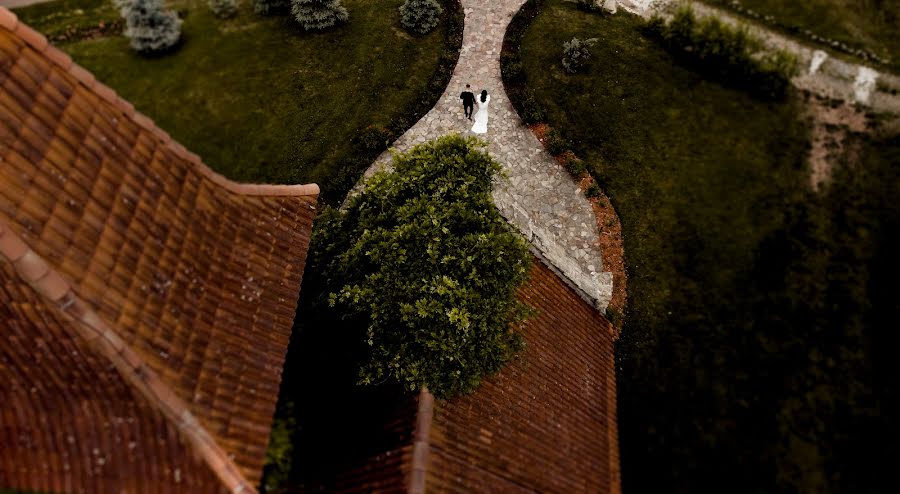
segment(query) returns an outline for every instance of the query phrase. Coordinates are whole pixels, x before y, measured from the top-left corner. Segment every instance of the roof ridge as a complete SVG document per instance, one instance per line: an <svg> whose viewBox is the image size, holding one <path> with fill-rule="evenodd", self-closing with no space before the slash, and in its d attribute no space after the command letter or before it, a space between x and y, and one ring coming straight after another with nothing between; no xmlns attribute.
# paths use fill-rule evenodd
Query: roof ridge
<svg viewBox="0 0 900 494"><path fill-rule="evenodd" d="M284 185L264 184L246 184L232 181L208 167L199 156L191 152L156 125L152 119L134 109L133 105L119 96L114 90L98 81L92 73L74 62L68 55L48 42L46 37L18 20L17 16L6 7L0 7L0 26L10 31L73 77L88 89L120 110L125 116L156 137L178 156L193 164L203 177L235 194L251 196L318 196L320 190L317 184Z"/></svg>
<svg viewBox="0 0 900 494"><path fill-rule="evenodd" d="M5 220L0 219L0 259L9 262L22 280L56 309L73 320L79 337L98 354L112 363L121 376L171 422L190 443L192 447L224 485L234 494L242 493L249 494L257 492L240 471L235 463L190 411L186 403L173 392L170 388L118 334L92 308L90 304L80 298L69 283L19 236L13 231Z"/></svg>
<svg viewBox="0 0 900 494"><path fill-rule="evenodd" d="M429 462L428 458L431 447L430 437L434 412L434 396L428 391L427 387L422 387L419 394L414 429L410 472L407 484L407 494L424 494L426 490L426 482Z"/></svg>

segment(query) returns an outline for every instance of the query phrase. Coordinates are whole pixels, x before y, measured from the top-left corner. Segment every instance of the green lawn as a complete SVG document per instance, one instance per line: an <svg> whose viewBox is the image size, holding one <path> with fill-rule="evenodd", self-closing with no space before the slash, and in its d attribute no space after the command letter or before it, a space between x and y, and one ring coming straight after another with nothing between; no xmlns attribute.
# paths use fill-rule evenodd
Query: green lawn
<svg viewBox="0 0 900 494"><path fill-rule="evenodd" d="M854 49L863 49L891 62L886 67L895 72L900 72L900 0L808 0L796 1L774 0L740 0L740 5L764 16L771 16L764 23L776 26L785 32L798 34L805 39L810 39L805 30L818 36L843 43ZM712 4L734 10L733 0L704 0Z"/></svg>
<svg viewBox="0 0 900 494"><path fill-rule="evenodd" d="M100 22L108 24L120 19L119 13L115 8L112 0L55 0L26 7L13 9L21 21L39 30L52 39L72 29L97 27Z"/></svg>
<svg viewBox="0 0 900 494"><path fill-rule="evenodd" d="M835 175L839 183L822 196L809 192L805 159L808 137L801 98L792 93L785 103L767 103L709 81L675 64L668 54L637 31L639 20L629 15L603 16L581 12L565 0L549 0L523 38L521 53L528 84L547 111L549 123L570 139L620 214L624 232L629 304L619 349L619 417L625 492L875 492L887 469L877 450L897 451L896 421L883 419L896 401L894 377L880 385L872 379L872 368L890 369L887 359L873 353L900 315L891 279L898 275L896 238L900 212L889 190L900 190L897 138L876 142L860 137L852 161L864 162ZM590 68L583 74L566 75L561 67L562 43L574 36L599 38Z"/></svg>
<svg viewBox="0 0 900 494"><path fill-rule="evenodd" d="M358 148L350 141L367 125L392 126L401 130L415 122L409 107L421 99L430 100L422 108L429 108L438 95L429 86L438 69L440 57L448 50L443 33L446 23L427 36L413 38L400 28L398 9L403 0L344 0L351 17L348 24L322 33L304 33L289 17L263 18L252 13L249 2L244 2L238 17L225 21L216 19L202 0L189 0L169 4L182 12L184 44L175 54L149 60L130 51L127 38L116 36L65 44L61 47L187 147L202 156L207 164L234 180L285 183L318 182L326 198L339 201L368 164L358 160ZM38 29L54 30L70 21L60 19L59 9L80 6L85 11L98 5L97 0L66 0L64 5L42 4L17 10L18 15ZM72 13L73 19L80 19L82 14Z"/></svg>

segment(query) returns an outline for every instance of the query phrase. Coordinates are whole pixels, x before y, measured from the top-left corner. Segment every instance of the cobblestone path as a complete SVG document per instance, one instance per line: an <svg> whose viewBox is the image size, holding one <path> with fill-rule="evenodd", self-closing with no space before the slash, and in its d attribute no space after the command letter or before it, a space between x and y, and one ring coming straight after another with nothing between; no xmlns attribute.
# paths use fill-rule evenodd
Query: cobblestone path
<svg viewBox="0 0 900 494"><path fill-rule="evenodd" d="M525 0L460 0L465 12L464 38L459 60L448 88L434 108L393 144L396 150L405 151L416 145L447 134L475 135L470 130L473 122L465 119L459 95L469 83L474 94L486 89L491 96L490 117L487 134L477 136L487 141L490 154L502 164L508 177L495 184L493 195L500 212L529 239L536 253L601 310L605 310L612 295L612 273L604 271L598 242L599 234L591 205L569 173L558 165L530 130L522 123L505 93L501 79L499 58L506 27ZM366 171L366 177L390 164L390 153L386 152Z"/></svg>

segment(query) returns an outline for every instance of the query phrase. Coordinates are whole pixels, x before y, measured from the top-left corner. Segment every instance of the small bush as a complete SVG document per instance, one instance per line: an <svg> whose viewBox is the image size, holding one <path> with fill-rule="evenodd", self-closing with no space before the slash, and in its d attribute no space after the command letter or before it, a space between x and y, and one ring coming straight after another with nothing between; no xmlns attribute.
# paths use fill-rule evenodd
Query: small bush
<svg viewBox="0 0 900 494"><path fill-rule="evenodd" d="M440 22L440 16L443 11L439 3L435 0L406 0L399 9L401 17L401 24L408 30L415 33L423 35L428 33L434 29Z"/></svg>
<svg viewBox="0 0 900 494"><path fill-rule="evenodd" d="M393 139L393 134L389 129L373 125L370 125L360 132L357 138L357 143L365 150L371 152L380 152L386 150Z"/></svg>
<svg viewBox="0 0 900 494"><path fill-rule="evenodd" d="M583 159L573 156L566 161L566 167L571 174L576 177L580 176L587 171L587 167Z"/></svg>
<svg viewBox="0 0 900 494"><path fill-rule="evenodd" d="M599 186L596 182L592 182L588 187L585 192L585 196L589 198L596 198L601 196L602 192Z"/></svg>
<svg viewBox="0 0 900 494"><path fill-rule="evenodd" d="M654 15L649 19L640 27L640 31L646 36L653 39L660 40L664 38L667 28L666 20L658 15Z"/></svg>
<svg viewBox="0 0 900 494"><path fill-rule="evenodd" d="M521 62L518 56L511 55L507 53L503 53L500 58L501 68L501 72L503 80L511 82L524 82L524 70Z"/></svg>
<svg viewBox="0 0 900 494"><path fill-rule="evenodd" d="M745 90L762 99L779 100L785 97L797 65L796 58L784 52L764 54L761 43L750 35L744 28L735 28L713 17L698 20L690 7L679 9L668 25L659 17L650 18L642 28L642 33L658 42L682 64L723 84Z"/></svg>
<svg viewBox="0 0 900 494"><path fill-rule="evenodd" d="M580 39L576 37L569 41L564 43L563 48L563 53L562 64L566 71L571 74L577 73L583 69L591 57L589 47L594 45L598 40L597 38L585 39Z"/></svg>
<svg viewBox="0 0 900 494"><path fill-rule="evenodd" d="M279 407L285 410L280 410L272 425L268 447L266 451L264 470L264 479L262 492L277 492L279 488L287 484L289 477L294 450L293 446L298 427L293 412L294 406L291 401L284 405Z"/></svg>
<svg viewBox="0 0 900 494"><path fill-rule="evenodd" d="M551 129L546 135L545 144L549 153L555 156L565 153L570 148L570 142L563 138L559 132L555 129Z"/></svg>
<svg viewBox="0 0 900 494"><path fill-rule="evenodd" d="M298 23L306 30L319 30L326 29L345 22L349 19L349 14L346 8L343 7L340 0L292 0L292 6L291 10L292 14Z"/></svg>
<svg viewBox="0 0 900 494"><path fill-rule="evenodd" d="M605 312L607 320L616 328L621 328L621 326L624 321L624 316L621 311L612 307L607 307Z"/></svg>
<svg viewBox="0 0 900 494"><path fill-rule="evenodd" d="M130 46L137 52L147 55L160 54L171 50L179 43L181 34L181 20L175 12L165 11L161 0L122 0L116 3L126 23L125 36L131 40Z"/></svg>
<svg viewBox="0 0 900 494"><path fill-rule="evenodd" d="M463 9L459 0L444 0L445 5L449 11L447 17L448 21L447 30L445 33L445 39L450 45L454 47L454 54L462 46L463 40L465 15ZM457 59L454 56L454 67Z"/></svg>
<svg viewBox="0 0 900 494"><path fill-rule="evenodd" d="M253 6L254 12L260 15L279 15L288 13L291 9L291 0L253 0Z"/></svg>
<svg viewBox="0 0 900 494"><path fill-rule="evenodd" d="M237 0L209 0L209 7L217 18L228 18L234 16L238 10Z"/></svg>
<svg viewBox="0 0 900 494"><path fill-rule="evenodd" d="M517 88L511 94L514 101L516 101L519 109L521 119L527 124L532 124L545 121L547 117L546 112L535 96L532 90Z"/></svg>
<svg viewBox="0 0 900 494"><path fill-rule="evenodd" d="M580 10L587 12L594 12L603 9L597 5L597 0L576 0L576 7Z"/></svg>

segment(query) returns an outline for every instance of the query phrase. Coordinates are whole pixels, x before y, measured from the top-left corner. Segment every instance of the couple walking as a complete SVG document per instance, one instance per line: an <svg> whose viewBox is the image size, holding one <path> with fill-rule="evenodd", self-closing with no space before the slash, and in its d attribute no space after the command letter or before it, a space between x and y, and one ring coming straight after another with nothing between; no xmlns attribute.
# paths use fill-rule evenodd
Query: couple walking
<svg viewBox="0 0 900 494"><path fill-rule="evenodd" d="M485 89L483 90L478 98L470 91L470 85L467 83L465 91L461 93L460 98L462 99L466 118L472 121L472 114L474 107L474 103L477 101L479 109L474 118L474 124L471 131L478 134L483 134L487 132L488 116L488 106L490 102L490 97Z"/></svg>

